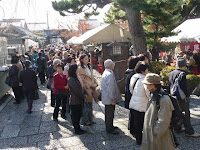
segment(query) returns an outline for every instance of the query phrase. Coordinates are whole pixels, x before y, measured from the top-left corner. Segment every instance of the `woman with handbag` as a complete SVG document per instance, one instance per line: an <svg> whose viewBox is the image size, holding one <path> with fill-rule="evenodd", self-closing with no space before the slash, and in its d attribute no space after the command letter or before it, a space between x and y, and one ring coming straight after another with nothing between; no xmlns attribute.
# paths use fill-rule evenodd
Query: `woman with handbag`
<svg viewBox="0 0 200 150"><path fill-rule="evenodd" d="M85 131L80 128L80 121L82 114L83 107L84 101L84 95L83 88L79 79L78 78L78 68L76 64L69 66L69 79L68 83L71 97L70 98L71 117L72 121L75 131L76 134L80 135L85 133Z"/></svg>
<svg viewBox="0 0 200 150"><path fill-rule="evenodd" d="M55 120L57 123L58 119L57 120L58 116L59 108L61 105L62 102L62 106L61 117L64 119L66 119L66 102L67 98L66 98L68 91L69 88L67 84L67 80L66 75L63 74L64 66L62 64L58 64L56 68L57 69L57 73L53 76L54 94L56 95L56 103L53 115L54 122Z"/></svg>
<svg viewBox="0 0 200 150"><path fill-rule="evenodd" d="M93 120L93 110L92 105L94 97L95 97L96 100L98 99L94 96L98 94L96 94L96 89L98 85L97 84L90 68L88 55L85 54L80 57L80 65L78 71L79 69L79 75L83 83L83 87L86 91L87 92L87 96L85 100L84 107L83 115L82 120L82 124L88 126L95 124L95 122Z"/></svg>

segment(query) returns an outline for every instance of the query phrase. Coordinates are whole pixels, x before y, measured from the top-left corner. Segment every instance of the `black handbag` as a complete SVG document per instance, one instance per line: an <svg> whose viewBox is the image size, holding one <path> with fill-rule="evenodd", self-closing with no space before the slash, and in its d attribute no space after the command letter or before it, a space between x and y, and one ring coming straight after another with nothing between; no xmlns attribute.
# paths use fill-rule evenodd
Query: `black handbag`
<svg viewBox="0 0 200 150"><path fill-rule="evenodd" d="M10 86L11 78L8 76L7 76L5 81L5 85L6 83L9 87Z"/></svg>

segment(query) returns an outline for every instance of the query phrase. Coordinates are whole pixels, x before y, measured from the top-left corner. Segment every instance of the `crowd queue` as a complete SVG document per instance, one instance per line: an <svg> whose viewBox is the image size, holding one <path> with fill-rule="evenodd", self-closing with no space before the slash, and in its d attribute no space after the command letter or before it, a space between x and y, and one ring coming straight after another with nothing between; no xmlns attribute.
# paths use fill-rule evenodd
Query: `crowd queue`
<svg viewBox="0 0 200 150"><path fill-rule="evenodd" d="M119 129L113 123L115 107L118 102L122 101L122 97L116 81L114 72L115 64L111 59L105 60L104 64L105 70L102 75L101 88L101 92L100 97L97 91L98 85L94 77L89 61L90 57L87 51L82 50L77 53L71 49L57 45L49 45L46 49L38 51L33 49L24 55L16 55L12 57L12 65L9 71L9 85L13 90L15 98L15 104L20 104L21 100L26 96L28 105L27 113L32 113L32 104L38 88L37 77L40 79L40 86L47 85L47 88L51 90L51 106L54 107L53 120L58 122L59 117L59 108L62 107L61 114L62 119L66 119L66 113L70 113L73 126L76 134L80 135L86 133L80 126L91 126L97 123L93 119L93 101L98 102L100 98L105 107L105 126L107 134L119 134ZM189 62L192 59L199 61L200 59L191 56L188 51L186 54L177 57L177 69L171 72L169 78L169 94L164 91L161 79L159 75L153 73L149 73L151 66L148 56L143 54L136 56L131 56L128 61L128 68L125 74L126 78L125 82L125 107L130 110L128 128L130 132L136 139L137 145L141 145L142 150L173 150L178 149L178 143L174 133L185 132L185 136L195 137L199 137L200 135L194 131L190 121L190 112L189 108L190 102L190 95L186 78L185 67L192 69L193 64ZM170 93L178 102L181 111L185 113L181 124L172 124L173 111L177 109L174 105ZM177 95L173 95L171 89L178 84L185 96L183 100ZM167 56L164 63L168 64L172 62L171 57Z"/></svg>

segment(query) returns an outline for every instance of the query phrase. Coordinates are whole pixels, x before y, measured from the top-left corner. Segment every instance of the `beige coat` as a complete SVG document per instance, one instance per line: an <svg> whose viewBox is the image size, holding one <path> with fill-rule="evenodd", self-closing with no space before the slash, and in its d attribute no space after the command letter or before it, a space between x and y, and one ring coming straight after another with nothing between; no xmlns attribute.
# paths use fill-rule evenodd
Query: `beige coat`
<svg viewBox="0 0 200 150"><path fill-rule="evenodd" d="M85 89L88 95L86 98L85 102L92 102L93 100L92 92L96 97L96 92L90 87L93 86L95 84L97 84L94 77L93 78L92 70L91 73L91 77L86 70L87 69L83 69L80 65L79 67L79 75L82 80L84 89Z"/></svg>
<svg viewBox="0 0 200 150"><path fill-rule="evenodd" d="M143 131L142 150L175 150L175 146L171 131L169 126L171 121L172 112L174 109L173 105L170 99L167 95L164 95L160 100L160 107L159 112L157 109L156 102L151 100L149 102L147 105L147 110L145 114L144 125Z"/></svg>

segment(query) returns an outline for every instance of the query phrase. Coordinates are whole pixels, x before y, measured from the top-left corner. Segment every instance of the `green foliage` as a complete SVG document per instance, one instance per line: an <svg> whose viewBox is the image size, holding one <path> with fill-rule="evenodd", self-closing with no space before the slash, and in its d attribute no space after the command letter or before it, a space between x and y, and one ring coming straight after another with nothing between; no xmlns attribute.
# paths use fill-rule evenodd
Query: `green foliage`
<svg viewBox="0 0 200 150"><path fill-rule="evenodd" d="M175 67L170 66L166 66L160 71L160 75L162 79L162 81L163 81L165 86L169 85L168 84L168 80L170 73L171 72L177 68ZM187 69L185 69L185 71L188 77L188 75L194 75L193 72Z"/></svg>
<svg viewBox="0 0 200 150"><path fill-rule="evenodd" d="M153 61L151 62L152 68L154 73L159 74L160 74L161 70L166 66L161 62Z"/></svg>
<svg viewBox="0 0 200 150"><path fill-rule="evenodd" d="M200 75L187 75L186 79L187 77L187 81L189 86L190 92L192 92L200 82Z"/></svg>

